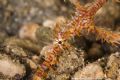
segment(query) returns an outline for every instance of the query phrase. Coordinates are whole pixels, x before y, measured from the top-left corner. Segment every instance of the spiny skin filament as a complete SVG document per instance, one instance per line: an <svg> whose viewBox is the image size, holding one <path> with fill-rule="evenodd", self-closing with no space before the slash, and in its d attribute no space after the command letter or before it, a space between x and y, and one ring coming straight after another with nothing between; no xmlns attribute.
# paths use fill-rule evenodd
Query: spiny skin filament
<svg viewBox="0 0 120 80"><path fill-rule="evenodd" d="M96 38L97 39L98 39L111 44L115 46L119 44L120 44L120 34L118 33L114 33L108 30L106 30L102 28L95 27L93 19L95 15L95 13L109 0L96 0L91 6L87 8L83 6L80 5L79 2L74 3L76 9L75 14L72 19L65 22L64 28L58 24L57 23L55 29L57 36L56 34L55 43L54 41L51 47L51 50L49 51L45 51L49 54L47 58L45 58L45 60L40 66L38 70L36 71L35 76L38 76L32 79L35 80L41 80L42 78L47 76L45 71L46 71L47 67L49 69L51 69L52 65L56 64L57 60L56 59L57 55L61 55L59 54L65 49L71 46L64 41L66 41L73 37L77 35L89 35L91 33L95 34ZM85 30L88 33L84 33Z"/></svg>
<svg viewBox="0 0 120 80"><path fill-rule="evenodd" d="M60 33L61 33L61 37L65 40L66 40L72 37L73 36L77 35L81 35L81 33L83 30L87 30L89 35L89 32L94 32L95 31L94 27L95 29L93 18L96 12L101 8L103 4L107 2L107 0L96 0L92 6L88 8L86 8L82 6L79 4L78 3L80 2L78 2L75 4L76 8L75 14L71 20L67 21L66 26L64 27L68 27L62 32L57 32Z"/></svg>

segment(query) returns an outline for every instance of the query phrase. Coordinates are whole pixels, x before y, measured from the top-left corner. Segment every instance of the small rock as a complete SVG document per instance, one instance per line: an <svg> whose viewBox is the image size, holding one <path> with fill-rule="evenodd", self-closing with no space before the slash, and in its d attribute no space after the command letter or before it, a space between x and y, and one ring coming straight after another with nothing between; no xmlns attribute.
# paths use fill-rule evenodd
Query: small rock
<svg viewBox="0 0 120 80"><path fill-rule="evenodd" d="M37 65L32 61L33 60L27 59L27 63L28 63L31 69L37 69Z"/></svg>
<svg viewBox="0 0 120 80"><path fill-rule="evenodd" d="M56 80L68 80L70 76L71 75L65 74L60 74L62 75L57 75L55 79Z"/></svg>
<svg viewBox="0 0 120 80"><path fill-rule="evenodd" d="M32 61L34 61L36 63L40 62L39 61L39 57L35 55L33 56L32 57Z"/></svg>
<svg viewBox="0 0 120 80"><path fill-rule="evenodd" d="M34 41L37 41L36 34L37 29L40 27L38 24L34 23L29 23L24 25L23 25L20 30L19 33L19 37L21 38L25 38L30 39Z"/></svg>
<svg viewBox="0 0 120 80"><path fill-rule="evenodd" d="M45 27L49 27L52 28L55 24L56 23L52 20L45 20L43 23L44 28Z"/></svg>
<svg viewBox="0 0 120 80"><path fill-rule="evenodd" d="M0 73L3 75L0 75L0 79L3 80L4 79L5 80L10 78L14 78L17 74L18 75L22 77L19 77L19 79L23 77L24 76L26 71L24 66L18 62L13 62L13 60L11 58L4 54L5 55L0 54ZM3 77L6 76L8 77Z"/></svg>
<svg viewBox="0 0 120 80"><path fill-rule="evenodd" d="M120 65L120 53L118 52L115 53L110 55L110 57L108 59L107 65L106 69L107 69L106 73L107 77L113 79L113 80L117 80L117 76L118 78L120 75L120 69L119 71L120 67L119 69Z"/></svg>
<svg viewBox="0 0 120 80"><path fill-rule="evenodd" d="M101 57L104 53L103 54L102 46L101 45L97 43L93 43L92 46L88 51L88 58L92 59L96 59Z"/></svg>
<svg viewBox="0 0 120 80"><path fill-rule="evenodd" d="M93 63L89 64L81 70L78 70L75 74L72 79L74 80L78 79L76 80L87 80L87 79L91 80L95 80L99 79L102 80L104 78L104 74L102 69L100 65L98 64Z"/></svg>
<svg viewBox="0 0 120 80"><path fill-rule="evenodd" d="M57 71L58 73L71 73L74 72L74 70L76 70L78 67L82 66L84 64L83 57L78 57L77 54L80 54L80 53L76 52L76 50L72 48L69 48L68 50L63 51L62 55L59 58L58 60L60 61L57 63ZM82 52L81 52L82 53Z"/></svg>
<svg viewBox="0 0 120 80"><path fill-rule="evenodd" d="M53 76L55 75L53 75L51 80L69 80L70 76L70 74L62 74L58 75Z"/></svg>
<svg viewBox="0 0 120 80"><path fill-rule="evenodd" d="M36 36L39 44L43 47L44 45L48 45L48 44L52 43L53 39L53 30L51 28L47 27L43 27L39 28L36 32Z"/></svg>
<svg viewBox="0 0 120 80"><path fill-rule="evenodd" d="M54 28L57 22L59 25L60 25L65 23L66 21L64 17L62 16L57 17L56 19L52 20L47 20L43 22L43 26L46 27L50 27L48 28L54 29Z"/></svg>

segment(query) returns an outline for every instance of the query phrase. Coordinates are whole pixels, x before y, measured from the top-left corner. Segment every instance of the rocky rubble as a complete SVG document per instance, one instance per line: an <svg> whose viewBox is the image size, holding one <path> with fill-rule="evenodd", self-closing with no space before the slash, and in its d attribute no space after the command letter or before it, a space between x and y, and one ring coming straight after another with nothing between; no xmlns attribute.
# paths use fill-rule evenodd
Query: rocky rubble
<svg viewBox="0 0 120 80"><path fill-rule="evenodd" d="M64 0L0 0L0 80L29 80L45 57L48 55L44 53L44 52L49 49L51 44L53 43L55 33L54 30L55 23L56 23L58 19L60 19L64 21L65 19L69 19L71 17L70 13L73 13L74 6L68 0L62 1ZM100 41L96 41L91 35L87 38L82 36L82 37L75 36L74 38L69 41L72 46L68 50L64 50L57 58L58 61L57 64L53 65L53 69L49 70L47 74L48 74L47 79L50 80L73 80L78 79L82 80L93 79L117 80L120 80L120 56L119 47L116 48L105 43L101 43ZM120 4L119 0L109 0L109 2L102 8L98 11L95 17L95 20L96 26L101 27L108 27L112 30L120 31L119 27L120 25ZM94 0L80 0L82 5L84 5L93 1ZM88 39L91 38L90 40Z"/></svg>

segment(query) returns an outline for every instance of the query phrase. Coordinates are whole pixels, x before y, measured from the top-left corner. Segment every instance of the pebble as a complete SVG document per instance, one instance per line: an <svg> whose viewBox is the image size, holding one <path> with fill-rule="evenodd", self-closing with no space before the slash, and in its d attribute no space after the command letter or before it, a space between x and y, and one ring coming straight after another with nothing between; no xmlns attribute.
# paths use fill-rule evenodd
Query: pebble
<svg viewBox="0 0 120 80"><path fill-rule="evenodd" d="M99 64L93 63L91 63L89 64L81 70L78 70L75 74L72 79L75 80L95 80L99 79L102 80L104 78L104 74L102 68Z"/></svg>
<svg viewBox="0 0 120 80"><path fill-rule="evenodd" d="M120 53L119 52L115 52L117 53L112 54L109 56L106 68L106 72L107 78L111 78L113 80L117 80L118 77L118 80L120 80L119 75L120 77L120 67L119 69L120 65Z"/></svg>
<svg viewBox="0 0 120 80"><path fill-rule="evenodd" d="M24 24L19 31L19 37L23 39L29 39L33 41L36 41L37 40L36 36L36 32L37 30L40 26L38 24L34 23L26 23L28 24Z"/></svg>
<svg viewBox="0 0 120 80"><path fill-rule="evenodd" d="M24 66L18 62L14 62L16 61L13 62L13 61L11 58L4 54L2 54L4 55L0 54L0 78L1 80L5 80L11 78L13 78L17 75L21 76L19 79L23 77L24 76L26 71ZM6 76L8 77L5 77Z"/></svg>

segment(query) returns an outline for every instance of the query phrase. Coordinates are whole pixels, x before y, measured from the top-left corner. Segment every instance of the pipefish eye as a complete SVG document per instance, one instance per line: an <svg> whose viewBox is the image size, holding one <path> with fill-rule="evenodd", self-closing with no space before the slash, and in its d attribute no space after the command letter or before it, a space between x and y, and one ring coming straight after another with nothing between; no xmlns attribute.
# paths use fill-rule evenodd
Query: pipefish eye
<svg viewBox="0 0 120 80"><path fill-rule="evenodd" d="M58 41L58 44L62 44L62 41Z"/></svg>

